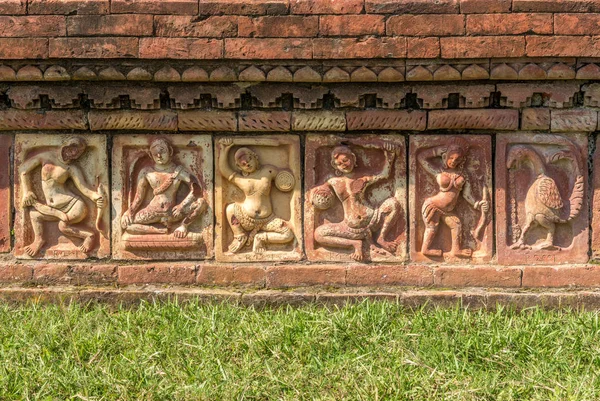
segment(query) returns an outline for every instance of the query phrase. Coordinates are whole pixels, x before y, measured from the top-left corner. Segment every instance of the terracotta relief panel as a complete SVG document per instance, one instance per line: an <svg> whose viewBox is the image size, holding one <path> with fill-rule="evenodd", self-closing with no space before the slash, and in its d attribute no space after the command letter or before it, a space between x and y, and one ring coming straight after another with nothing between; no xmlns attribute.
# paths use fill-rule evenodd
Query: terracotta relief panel
<svg viewBox="0 0 600 401"><path fill-rule="evenodd" d="M520 133L518 134L498 134L496 144L496 190L497 244L498 262L505 265L524 264L547 264L577 262L585 263L588 259L588 217L586 197L587 183L587 136L583 134L564 135L548 134Z"/></svg>
<svg viewBox="0 0 600 401"><path fill-rule="evenodd" d="M600 146L598 146L598 137L596 137L596 147L593 156L593 177L592 222L591 226L593 227L592 232L592 239L591 243L592 253L592 258L596 260L600 260Z"/></svg>
<svg viewBox="0 0 600 401"><path fill-rule="evenodd" d="M37 134L33 135L17 134L15 141L15 166L14 170L15 182L15 255L20 258L53 259L69 259L104 258L110 255L109 194L106 140L105 135L90 135L80 136L52 134Z"/></svg>
<svg viewBox="0 0 600 401"><path fill-rule="evenodd" d="M491 209L492 205L491 138L486 135L418 135L410 137L410 161L409 198L411 218L410 238L411 260L435 263L445 262L457 264L489 262L492 256L493 235Z"/></svg>
<svg viewBox="0 0 600 401"><path fill-rule="evenodd" d="M213 195L213 158L211 137L207 135L128 135L116 135L113 140L112 178L113 188L113 256L117 259L200 259L213 257Z"/></svg>
<svg viewBox="0 0 600 401"><path fill-rule="evenodd" d="M306 249L308 258L315 261L400 262L406 260L406 158L404 137L397 135L362 135L358 136L308 135L306 140L305 163L305 227Z"/></svg>
<svg viewBox="0 0 600 401"><path fill-rule="evenodd" d="M291 135L283 136L221 137L216 140L216 240L216 260L241 262L252 261L268 261L299 260L302 256L302 241L300 196L301 186L299 137Z"/></svg>
<svg viewBox="0 0 600 401"><path fill-rule="evenodd" d="M10 152L13 141L12 135L0 134L0 252L9 252L11 247L10 235L11 227L11 209L12 205L11 201L10 178Z"/></svg>

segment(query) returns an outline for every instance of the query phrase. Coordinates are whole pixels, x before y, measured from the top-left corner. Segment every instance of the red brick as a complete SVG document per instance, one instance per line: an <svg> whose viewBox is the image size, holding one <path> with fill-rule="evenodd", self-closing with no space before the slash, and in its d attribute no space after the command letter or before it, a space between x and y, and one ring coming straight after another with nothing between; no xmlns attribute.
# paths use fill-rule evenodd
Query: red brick
<svg viewBox="0 0 600 401"><path fill-rule="evenodd" d="M268 39L225 39L225 58L250 59L308 59L312 58L313 51L311 47L310 39L302 39L298 38L282 39L278 38Z"/></svg>
<svg viewBox="0 0 600 401"><path fill-rule="evenodd" d="M234 268L233 273L233 284L237 285L241 285L264 286L266 278L266 271L264 267L260 266L249 266L239 265Z"/></svg>
<svg viewBox="0 0 600 401"><path fill-rule="evenodd" d="M0 282L2 283L27 281L31 280L33 275L33 271L32 267L20 264L4 264L0 266Z"/></svg>
<svg viewBox="0 0 600 401"><path fill-rule="evenodd" d="M117 265L93 264L76 264L72 266L69 274L71 279L71 283L75 285L94 284L103 284L117 282Z"/></svg>
<svg viewBox="0 0 600 401"><path fill-rule="evenodd" d="M21 15L26 14L26 0L0 0L0 15Z"/></svg>
<svg viewBox="0 0 600 401"><path fill-rule="evenodd" d="M437 58L440 56L440 43L439 38L435 37L425 38L412 38L408 37L407 40L407 57L414 59Z"/></svg>
<svg viewBox="0 0 600 401"><path fill-rule="evenodd" d="M422 111L394 110L366 110L362 111L348 111L346 115L348 130L390 130L394 129L403 130L424 130L426 127L426 112Z"/></svg>
<svg viewBox="0 0 600 401"><path fill-rule="evenodd" d="M529 14L522 13L518 14L486 14L468 15L466 21L467 35L512 35L529 33L544 34L553 34L553 29L552 14Z"/></svg>
<svg viewBox="0 0 600 401"><path fill-rule="evenodd" d="M202 285L223 285L221 286L231 285L233 282L233 266L229 265L218 265L207 264L198 266L198 270L196 278L196 283Z"/></svg>
<svg viewBox="0 0 600 401"><path fill-rule="evenodd" d="M460 12L464 14L479 13L487 14L488 13L506 13L510 12L512 0L460 0Z"/></svg>
<svg viewBox="0 0 600 401"><path fill-rule="evenodd" d="M291 112L283 111L262 111L254 110L252 111L243 111L239 113L238 130L246 132L273 131L287 132L291 130Z"/></svg>
<svg viewBox="0 0 600 401"><path fill-rule="evenodd" d="M557 110L553 109L551 112L551 131L556 132L592 132L596 130L598 119L598 113L596 110L582 109L577 109Z"/></svg>
<svg viewBox="0 0 600 401"><path fill-rule="evenodd" d="M0 252L9 252L11 247L12 209L10 175L10 150L13 144L13 136L4 134L5 135L0 135ZM2 277L2 272L0 272L0 277Z"/></svg>
<svg viewBox="0 0 600 401"><path fill-rule="evenodd" d="M589 35L600 34L600 14L554 14L554 33L558 35Z"/></svg>
<svg viewBox="0 0 600 401"><path fill-rule="evenodd" d="M222 41L215 39L198 39L176 38L141 38L139 46L139 52L140 58L157 59L218 59L222 57Z"/></svg>
<svg viewBox="0 0 600 401"><path fill-rule="evenodd" d="M267 17L249 18L240 18L238 26L238 37L274 37L313 37L318 35L319 25L318 17L314 16L265 16Z"/></svg>
<svg viewBox="0 0 600 401"><path fill-rule="evenodd" d="M88 114L88 118L91 130L152 130L176 131L178 122L176 113L169 110L154 110L150 111L128 110L103 111L97 110L91 110Z"/></svg>
<svg viewBox="0 0 600 401"><path fill-rule="evenodd" d="M290 10L292 14L358 14L362 12L364 0L342 0L344 1L336 0L290 0Z"/></svg>
<svg viewBox="0 0 600 401"><path fill-rule="evenodd" d="M111 5L111 13L130 13L153 14L195 15L198 11L198 0L112 0Z"/></svg>
<svg viewBox="0 0 600 401"><path fill-rule="evenodd" d="M109 0L28 0L28 14L60 14L64 15L99 14L109 14Z"/></svg>
<svg viewBox="0 0 600 401"><path fill-rule="evenodd" d="M546 0L513 0L512 11L515 12L596 12L600 11L600 0L554 0L550 1Z"/></svg>
<svg viewBox="0 0 600 401"><path fill-rule="evenodd" d="M232 16L215 16L204 19L200 19L190 16L175 16L170 15L166 16L155 16L154 20L156 32L156 36L175 37L234 37L237 35L238 21L238 17Z"/></svg>
<svg viewBox="0 0 600 401"><path fill-rule="evenodd" d="M459 0L438 0L434 1L430 0L365 0L365 8L367 13L398 14L426 14L449 13L459 13Z"/></svg>
<svg viewBox="0 0 600 401"><path fill-rule="evenodd" d="M565 287L569 286L588 287L596 287L600 286L600 266L577 266L576 267L566 266L557 267L551 266L526 266L523 270L523 287Z"/></svg>
<svg viewBox="0 0 600 401"><path fill-rule="evenodd" d="M464 110L433 110L428 113L428 129L485 129L508 130L514 130L518 129L519 119L519 114L518 110L495 109L469 109Z"/></svg>
<svg viewBox="0 0 600 401"><path fill-rule="evenodd" d="M69 129L84 130L88 128L85 116L83 110L53 110L42 112L38 110L20 110L13 108L0 111L0 130L44 130Z"/></svg>
<svg viewBox="0 0 600 401"><path fill-rule="evenodd" d="M504 287L513 288L520 287L521 283L521 269L514 267L475 266L477 267L441 267L435 268L434 275L435 286L443 287Z"/></svg>
<svg viewBox="0 0 600 401"><path fill-rule="evenodd" d="M479 37L450 37L440 38L442 58L476 58L499 57L520 57L525 55L525 38L517 36L483 36Z"/></svg>
<svg viewBox="0 0 600 401"><path fill-rule="evenodd" d="M48 39L42 38L0 38L0 59L43 59L48 58Z"/></svg>
<svg viewBox="0 0 600 401"><path fill-rule="evenodd" d="M117 38L111 37L109 38L60 38L50 39L49 52L51 58L132 58L138 56L138 38Z"/></svg>
<svg viewBox="0 0 600 401"><path fill-rule="evenodd" d="M386 29L387 35L408 36L451 36L464 35L465 31L464 15L438 14L428 14L426 15L406 15L392 16L387 20Z"/></svg>
<svg viewBox="0 0 600 401"><path fill-rule="evenodd" d="M0 19L0 37L37 37L62 36L66 36L66 25L64 16L20 16L16 17L2 16Z"/></svg>
<svg viewBox="0 0 600 401"><path fill-rule="evenodd" d="M201 0L199 6L199 15L264 15L287 14L289 7L288 0Z"/></svg>
<svg viewBox="0 0 600 401"><path fill-rule="evenodd" d="M376 15L329 15L320 17L320 34L324 36L349 36L372 35L381 35L385 34L385 23L384 16Z"/></svg>
<svg viewBox="0 0 600 401"><path fill-rule="evenodd" d="M422 265L411 265L407 266L399 265L381 265L377 266L369 265L350 265L347 269L347 285L354 286L372 286L387 285L410 286L420 286L418 287L430 286L434 283L433 278L433 270L431 267Z"/></svg>
<svg viewBox="0 0 600 401"><path fill-rule="evenodd" d="M298 266L286 266L282 265L278 266L268 267L266 273L266 284L267 288L275 288L294 287L318 285L337 286L343 286L346 282L346 266L328 265Z"/></svg>
<svg viewBox="0 0 600 401"><path fill-rule="evenodd" d="M385 38L369 37L365 39L360 38L328 39L324 38L314 40L313 50L315 59L333 59L356 58L402 58L406 57L406 38L401 37Z"/></svg>
<svg viewBox="0 0 600 401"><path fill-rule="evenodd" d="M196 280L196 267L191 264L182 264L164 263L158 264L146 263L142 265L131 265L119 266L118 271L118 283L126 285L133 284L148 284L152 283L161 284L194 284Z"/></svg>
<svg viewBox="0 0 600 401"><path fill-rule="evenodd" d="M33 280L37 282L44 283L69 283L71 279L69 273L69 266L65 264L59 264L54 263L50 264L41 264L33 266Z"/></svg>
<svg viewBox="0 0 600 401"><path fill-rule="evenodd" d="M521 130L550 130L550 109L544 108L526 108L522 110L521 123Z"/></svg>
<svg viewBox="0 0 600 401"><path fill-rule="evenodd" d="M71 16L67 17L67 31L69 36L149 36L153 34L153 15L146 15L136 14L134 15L117 15L95 16Z"/></svg>
<svg viewBox="0 0 600 401"><path fill-rule="evenodd" d="M600 37L594 36L527 36L527 46L526 55L534 57L538 56L549 57L600 57Z"/></svg>

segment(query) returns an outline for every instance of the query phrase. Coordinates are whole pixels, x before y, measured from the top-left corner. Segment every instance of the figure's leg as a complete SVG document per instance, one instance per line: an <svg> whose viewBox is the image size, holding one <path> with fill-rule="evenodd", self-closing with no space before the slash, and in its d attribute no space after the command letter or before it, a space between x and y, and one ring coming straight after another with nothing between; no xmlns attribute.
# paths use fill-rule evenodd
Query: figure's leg
<svg viewBox="0 0 600 401"><path fill-rule="evenodd" d="M187 236L188 230L188 226L197 218L206 211L207 207L207 203L204 199L200 198L195 201L184 207L182 211L182 215L177 219L173 219L172 222L182 220L181 224L173 233L176 238L183 238Z"/></svg>
<svg viewBox="0 0 600 401"><path fill-rule="evenodd" d="M461 246L462 224L459 218L455 215L450 214L443 216L443 220L446 225L450 228L451 232L452 247L451 254L457 257L471 257L472 253L472 250L467 248L463 249L462 250Z"/></svg>
<svg viewBox="0 0 600 401"><path fill-rule="evenodd" d="M149 225L152 224L159 223L162 216L155 212L147 209L143 209L135 214L134 221L124 230L130 234L165 234L168 232L167 228L159 228Z"/></svg>
<svg viewBox="0 0 600 401"><path fill-rule="evenodd" d="M43 238L43 225L44 221L56 221L57 219L50 216L46 216L35 210L31 209L29 215L31 222L34 235L34 239L32 243L24 247L25 253L31 257L36 256L44 245L45 241Z"/></svg>
<svg viewBox="0 0 600 401"><path fill-rule="evenodd" d="M234 235L234 238L228 249L229 252L234 253L239 252L244 246L249 236L241 225L239 218L235 214L235 204L230 204L226 206L226 214L227 220Z"/></svg>
<svg viewBox="0 0 600 401"><path fill-rule="evenodd" d="M527 219L520 236L519 240L509 248L514 249L523 249L527 247L525 244L525 237L527 233L533 224L534 222L533 216L529 214L527 214Z"/></svg>
<svg viewBox="0 0 600 401"><path fill-rule="evenodd" d="M78 247L81 251L87 254L92 250L94 242L95 236L93 232L88 230L76 227L62 221L60 221L58 225L59 230L65 235L69 237L73 237L83 239L83 243Z"/></svg>
<svg viewBox="0 0 600 401"><path fill-rule="evenodd" d="M294 235L287 222L279 218L274 218L262 228L261 232L257 233L253 242L253 251L260 254L266 250L266 245L270 243L275 244L282 244L290 242L294 239Z"/></svg>
<svg viewBox="0 0 600 401"><path fill-rule="evenodd" d="M536 250L551 250L556 248L553 243L554 239L555 228L555 224L544 217L537 220L538 224L547 229L548 233L545 241L544 241L535 247Z"/></svg>
<svg viewBox="0 0 600 401"><path fill-rule="evenodd" d="M386 241L385 238L387 234L393 226L397 218L400 211L400 205L396 198L388 198L380 207L380 213L385 215L381 230L376 241L379 245L387 251L391 253L395 253L398 246L397 242L391 241Z"/></svg>
<svg viewBox="0 0 600 401"><path fill-rule="evenodd" d="M423 237L423 241L421 251L423 255L431 257L442 257L442 249L432 249L432 245L438 230L439 226L439 222L432 222L428 224L427 223Z"/></svg>
<svg viewBox="0 0 600 401"><path fill-rule="evenodd" d="M346 230L346 226L342 223L332 223L328 224L324 224L318 227L317 228L314 233L314 240L318 243L322 245L338 248L351 248L355 250L351 255L351 259L358 261L364 260L363 247L363 240L355 238L348 238L357 235L352 235Z"/></svg>

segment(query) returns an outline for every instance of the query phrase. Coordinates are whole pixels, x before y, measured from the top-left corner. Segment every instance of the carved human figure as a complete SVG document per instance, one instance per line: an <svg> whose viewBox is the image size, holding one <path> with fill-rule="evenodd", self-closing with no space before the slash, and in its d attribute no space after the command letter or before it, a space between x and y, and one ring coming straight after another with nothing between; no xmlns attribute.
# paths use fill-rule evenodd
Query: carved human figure
<svg viewBox="0 0 600 401"><path fill-rule="evenodd" d="M370 186L389 177L395 157L395 150L392 144L384 143L385 162L383 168L378 175L357 175L355 169L357 162L357 156L349 147L344 145L335 147L331 154L331 164L335 171L336 176L330 178L323 184L311 190L310 195L311 202L317 209L326 209L332 206L334 193L342 204L344 216L343 221L338 223L326 223L316 228L313 239L322 245L340 248L350 248L354 250L350 257L358 262L365 259L364 248L373 244L373 233L377 236L375 243L389 253L395 253L398 245L395 241L387 241L386 236L398 217L400 205L397 199L393 197L387 198L379 207L373 207L366 199L366 190ZM375 145L367 145L362 146L376 148Z"/></svg>
<svg viewBox="0 0 600 401"><path fill-rule="evenodd" d="M256 253L264 253L268 244L283 244L291 242L294 238L294 234L287 221L275 216L270 196L273 182L277 177L285 177L293 179L286 171L271 165L261 165L257 154L248 147L240 147L234 154L235 167L239 171L234 171L230 166L228 161L229 153L234 144L231 139L225 138L220 140L221 151L218 164L220 173L229 181L240 189L244 195L244 201L227 204L225 212L228 223L233 232L234 238L227 250L232 253L240 252L246 244L252 244L252 250ZM283 186L277 188L284 191L290 190L294 187L288 183Z"/></svg>
<svg viewBox="0 0 600 401"><path fill-rule="evenodd" d="M424 200L422 208L422 217L426 226L421 250L422 254L432 257L440 257L444 252L440 249L433 249L432 245L441 223L445 224L450 228L452 244L450 254L457 257L471 257L472 249L462 248L461 237L463 228L461 220L455 213L455 208L461 194L471 207L484 213L488 213L490 206L489 201L484 199L476 201L471 192L470 184L462 169L468 154L468 143L460 137L449 137L447 145L433 147L420 152L417 157L419 163L427 173L434 177L440 192ZM441 158L441 167L432 161Z"/></svg>
<svg viewBox="0 0 600 401"><path fill-rule="evenodd" d="M87 206L81 196L72 192L66 183L70 180L81 194L95 203L98 209L98 217L96 221L96 230L101 231L98 227L105 200L103 189L99 184L96 192L87 184L80 167L73 163L85 152L87 144L83 138L75 137L66 142L57 153L53 151L46 151L36 155L22 163L18 170L22 188L22 197L21 204L23 208L28 208L34 235L34 239L32 243L24 247L25 252L32 257L36 256L45 244L44 233L44 222L58 221L58 228L65 236L84 240L79 247L81 251L87 254L91 251L95 241L96 234L92 228L84 224L78 224L85 220L89 213ZM31 172L41 166L41 185L46 203L39 202L33 190Z"/></svg>
<svg viewBox="0 0 600 401"><path fill-rule="evenodd" d="M175 238L185 238L188 233L188 226L208 208L206 202L201 196L201 189L198 179L189 172L182 166L173 161L173 146L165 138L157 138L150 143L149 152L153 164L145 167L140 170L135 181L135 193L133 184L130 191L129 199L133 198L128 208L121 217L121 228L130 234L167 234L172 232ZM177 192L182 184L190 187L187 195L181 202L177 203ZM151 190L152 197L148 204L142 208L149 189ZM172 225L179 225L176 229L172 231Z"/></svg>

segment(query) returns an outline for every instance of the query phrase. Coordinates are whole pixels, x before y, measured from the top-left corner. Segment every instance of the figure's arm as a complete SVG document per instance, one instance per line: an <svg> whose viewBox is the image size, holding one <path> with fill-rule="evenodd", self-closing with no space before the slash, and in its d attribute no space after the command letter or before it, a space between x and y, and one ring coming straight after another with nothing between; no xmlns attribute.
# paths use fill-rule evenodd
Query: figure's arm
<svg viewBox="0 0 600 401"><path fill-rule="evenodd" d="M462 193L463 197L474 209L478 210L480 209L487 213L490 206L489 201L485 199L485 198L479 201L476 201L472 193L471 186L468 179L463 187ZM486 190L484 186L484 191Z"/></svg>
<svg viewBox="0 0 600 401"><path fill-rule="evenodd" d="M181 214L182 210L197 199L201 197L201 186L199 181L196 176L193 175L185 170L180 171L180 179L187 184L189 188L189 191L185 198L177 205L173 209L173 213L174 217L178 218Z"/></svg>
<svg viewBox="0 0 600 401"><path fill-rule="evenodd" d="M22 192L22 199L23 206L31 206L37 198L34 193L29 175L30 172L42 164L42 156L36 156L24 162L19 168L19 172L21 184Z"/></svg>
<svg viewBox="0 0 600 401"><path fill-rule="evenodd" d="M445 148L441 146L436 147L430 148L423 151L418 154L417 159L419 163L423 168L426 171L430 174L434 176L438 174L438 170L435 167L430 161L430 160L441 156Z"/></svg>
<svg viewBox="0 0 600 401"><path fill-rule="evenodd" d="M136 190L134 198L127 212L133 217L138 210L139 210L146 195L146 191L149 184L146 178L146 171L142 169L138 175Z"/></svg>
<svg viewBox="0 0 600 401"><path fill-rule="evenodd" d="M219 170L222 175L229 181L233 181L236 174L236 172L230 167L229 162L229 152L233 145L233 141L229 138L222 138L219 143L221 150L219 158Z"/></svg>
<svg viewBox="0 0 600 401"><path fill-rule="evenodd" d="M396 155L396 150L393 144L388 142L384 142L383 146L384 150L385 160L383 168L379 175L372 176L368 178L367 184L370 185L379 181L389 178L393 163L395 159Z"/></svg>
<svg viewBox="0 0 600 401"><path fill-rule="evenodd" d="M77 189L86 197L91 200L96 201L102 195L99 195L92 189L88 186L82 173L80 169L74 166L70 166L69 170L71 174L71 178Z"/></svg>

